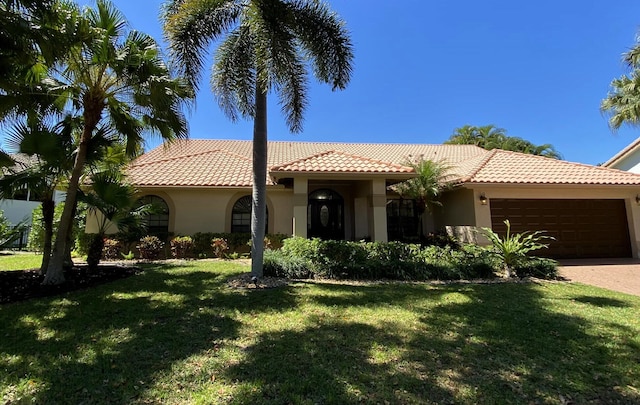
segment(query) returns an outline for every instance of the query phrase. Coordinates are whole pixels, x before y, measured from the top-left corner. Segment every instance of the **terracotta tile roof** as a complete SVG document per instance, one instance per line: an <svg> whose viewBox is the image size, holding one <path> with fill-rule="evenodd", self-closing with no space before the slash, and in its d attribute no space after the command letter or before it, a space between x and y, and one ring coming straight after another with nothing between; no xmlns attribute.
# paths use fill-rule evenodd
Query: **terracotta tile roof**
<svg viewBox="0 0 640 405"><path fill-rule="evenodd" d="M393 175L408 173L405 163L409 160L421 157L444 162L452 167L452 171L461 183L551 184L622 185L640 185L640 175L609 168L599 167L513 152L498 150L488 151L472 145L384 144L301 142L280 142L268 143L268 169L280 177L287 172L300 171L326 173L374 173ZM128 169L130 180L138 186L212 186L249 187L252 183L251 175L252 141L218 140L189 140L175 143L168 147L158 147L135 160ZM267 184L274 184L273 179L267 178Z"/></svg>
<svg viewBox="0 0 640 405"><path fill-rule="evenodd" d="M271 172L310 172L341 173L413 173L413 169L409 167L346 153L339 151L332 150L323 152L287 163L280 165L271 167Z"/></svg>
<svg viewBox="0 0 640 405"><path fill-rule="evenodd" d="M223 150L215 149L199 153L187 154L165 154L155 161L143 155L144 159L136 159L129 167L127 172L130 181L139 186L245 186L251 184L252 163L251 159ZM268 178L268 184L272 184Z"/></svg>
<svg viewBox="0 0 640 405"><path fill-rule="evenodd" d="M176 142L166 147L161 145L139 157L130 165L128 172L130 180L138 186L252 186L251 174L252 142L233 140L201 140L193 139ZM268 169L276 168L281 171L291 169L293 164L301 165L303 161L310 169L314 164L318 170L341 172L356 171L374 173L406 173L406 168L402 164L408 160L421 156L425 158L443 159L452 164L487 152L482 149L472 145L386 144L379 144L311 142L288 142L278 141L268 143ZM267 179L267 184L273 184L272 179ZM330 164L337 165L330 168Z"/></svg>
<svg viewBox="0 0 640 405"><path fill-rule="evenodd" d="M569 184L600 185L640 185L640 175L614 169L564 161L515 152L500 150L488 151L485 159L475 159L476 166L461 177L460 181L464 183L492 183L515 184ZM467 171L472 166L466 166Z"/></svg>
<svg viewBox="0 0 640 405"><path fill-rule="evenodd" d="M640 138L638 138L632 142L619 152L603 164L601 166L607 167L611 167L619 161L627 156L627 155L632 153L640 147Z"/></svg>

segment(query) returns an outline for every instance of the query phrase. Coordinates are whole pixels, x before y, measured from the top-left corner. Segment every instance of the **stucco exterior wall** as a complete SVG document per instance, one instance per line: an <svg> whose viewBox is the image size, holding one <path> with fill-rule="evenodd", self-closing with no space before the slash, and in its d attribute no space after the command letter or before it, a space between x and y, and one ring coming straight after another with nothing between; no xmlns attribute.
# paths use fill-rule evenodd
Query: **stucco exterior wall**
<svg viewBox="0 0 640 405"><path fill-rule="evenodd" d="M174 188L161 190L145 189L141 195L156 195L163 198L169 206L169 231L176 235L192 235L198 232L231 232L231 212L236 201L243 196L251 195L251 189L233 188L203 189ZM268 233L275 233L292 234L292 200L293 192L289 189L267 189L267 207L269 214Z"/></svg>
<svg viewBox="0 0 640 405"><path fill-rule="evenodd" d="M478 214L476 204L477 199L474 196L474 191L469 189L460 188L444 194L441 199L442 206L437 208L434 212L434 224L435 230L445 230L451 235L465 242L477 242L477 237L475 230L477 223L476 219Z"/></svg>

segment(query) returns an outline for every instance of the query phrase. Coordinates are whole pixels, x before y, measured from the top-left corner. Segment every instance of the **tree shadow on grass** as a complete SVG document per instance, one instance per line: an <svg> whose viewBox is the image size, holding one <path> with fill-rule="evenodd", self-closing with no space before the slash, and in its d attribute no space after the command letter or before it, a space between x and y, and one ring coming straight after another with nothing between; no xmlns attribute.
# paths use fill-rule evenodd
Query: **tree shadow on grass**
<svg viewBox="0 0 640 405"><path fill-rule="evenodd" d="M616 299L607 297L589 296L584 295L577 297L573 298L573 300L579 302L600 307L618 307L620 308L629 307L629 304L621 300Z"/></svg>
<svg viewBox="0 0 640 405"><path fill-rule="evenodd" d="M328 323L310 327L302 331L289 331L265 334L257 344L248 348L245 361L230 368L225 373L225 378L231 381L238 381L240 387L234 398L234 403L245 404L278 404L301 403L330 404L374 403L424 403L428 397L454 399L451 395L431 382L416 375L405 375L396 372L395 367L372 356L371 349L376 346L397 347L402 346L402 341L391 331L356 322L328 322Z"/></svg>
<svg viewBox="0 0 640 405"><path fill-rule="evenodd" d="M241 294L230 292L222 288L228 275L160 266L145 269L145 274L60 297L34 300L0 307L0 370L0 387L5 391L3 402L56 403L102 403L123 404L143 400L151 386L176 363L193 355L211 350L219 341L237 338L240 325L229 312L233 306L250 307ZM295 305L286 289L271 292L269 300L261 300L264 310L278 310Z"/></svg>
<svg viewBox="0 0 640 405"><path fill-rule="evenodd" d="M566 297L550 298L536 284L453 285L433 287L407 284L385 285L342 285L326 284L317 286L312 296L313 301L330 309L335 316L315 319L316 324L300 330L266 334L254 345L247 348L245 360L227 370L224 377L240 386L234 398L234 403L246 404L313 403L475 403L640 404L638 391L640 348L632 329L613 322L600 329L596 318L573 315L552 305L570 305ZM349 311L355 307L385 310L385 319L391 319L405 309L421 315L416 324L408 328L405 323L375 326L363 320L340 321L340 310Z"/></svg>
<svg viewBox="0 0 640 405"><path fill-rule="evenodd" d="M558 310L550 310L539 288L532 284L524 284L515 289L511 285L467 286L463 292L469 300L436 307L422 318L423 323L433 332L416 335L409 344L412 349L406 358L418 358L426 351L433 351L433 358L440 367L431 369L430 373L440 373L452 386L465 387L466 393L460 393L460 402L473 403L551 403L640 404L640 396L637 390L640 371L634 364L638 356L638 343L633 341L633 333L622 325L610 323L608 332L582 317L569 315ZM624 342L613 342L617 335Z"/></svg>

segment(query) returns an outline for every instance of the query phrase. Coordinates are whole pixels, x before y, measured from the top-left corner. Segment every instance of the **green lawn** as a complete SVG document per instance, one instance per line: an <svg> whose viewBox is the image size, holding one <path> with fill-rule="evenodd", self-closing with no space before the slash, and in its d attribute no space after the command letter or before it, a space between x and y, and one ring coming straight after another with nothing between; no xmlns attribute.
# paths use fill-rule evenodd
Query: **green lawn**
<svg viewBox="0 0 640 405"><path fill-rule="evenodd" d="M0 306L0 394L4 403L28 403L301 404L410 403L508 404L545 403L640 403L640 298L581 285L558 283L460 284L365 283L349 284L300 282L272 290L240 290L227 288L225 279L250 268L238 262L194 261L179 265L150 265L141 275L56 298L41 299Z"/></svg>
<svg viewBox="0 0 640 405"><path fill-rule="evenodd" d="M42 254L38 254L29 252L0 252L0 271L13 270L35 269L39 269L42 261Z"/></svg>

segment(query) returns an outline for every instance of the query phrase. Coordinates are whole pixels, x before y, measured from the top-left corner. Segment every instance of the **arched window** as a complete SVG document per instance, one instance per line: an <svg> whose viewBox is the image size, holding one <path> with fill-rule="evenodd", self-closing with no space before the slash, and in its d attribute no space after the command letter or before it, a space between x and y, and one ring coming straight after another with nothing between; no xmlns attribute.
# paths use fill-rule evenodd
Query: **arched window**
<svg viewBox="0 0 640 405"><path fill-rule="evenodd" d="M158 196L154 195L148 195L138 199L138 206L147 205L151 205L152 212L146 215L142 222L146 228L146 234L156 236L162 240L164 240L168 237L169 229L169 208L165 200Z"/></svg>
<svg viewBox="0 0 640 405"><path fill-rule="evenodd" d="M231 222L231 233L251 233L251 213L252 197L248 195L242 197L237 200L233 207ZM266 211L265 232L267 232L268 226L268 222L269 216L267 207Z"/></svg>

